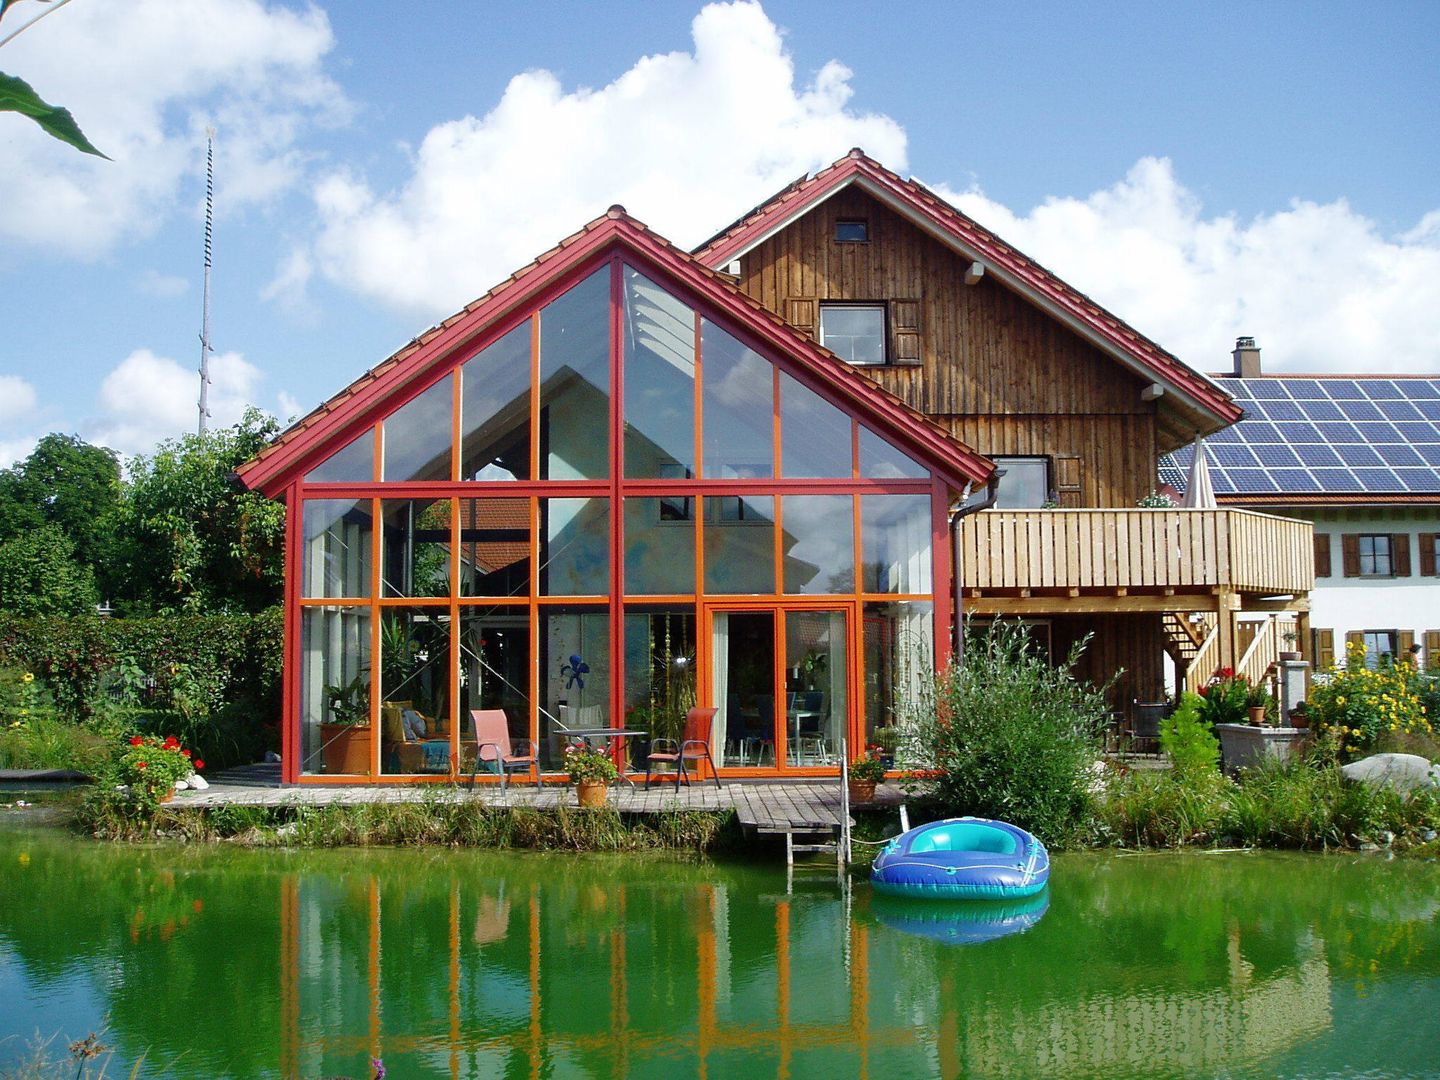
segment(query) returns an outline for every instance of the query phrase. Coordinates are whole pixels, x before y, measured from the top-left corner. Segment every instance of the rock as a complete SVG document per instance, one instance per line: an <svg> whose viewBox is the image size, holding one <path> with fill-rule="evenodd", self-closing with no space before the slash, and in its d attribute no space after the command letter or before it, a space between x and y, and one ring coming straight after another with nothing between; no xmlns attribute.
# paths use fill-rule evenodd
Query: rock
<svg viewBox="0 0 1440 1080"><path fill-rule="evenodd" d="M1379 846L1372 842L1367 841L1359 845L1359 850L1363 852L1373 852L1379 850Z"/></svg>
<svg viewBox="0 0 1440 1080"><path fill-rule="evenodd" d="M192 790L200 791L207 790L210 786L207 780L198 774L192 774L186 778L189 785Z"/></svg>
<svg viewBox="0 0 1440 1080"><path fill-rule="evenodd" d="M175 781L174 788L176 792L188 790L190 786L186 779L179 779Z"/></svg>
<svg viewBox="0 0 1440 1080"><path fill-rule="evenodd" d="M1440 787L1440 766L1434 766L1425 758L1418 755L1388 753L1374 755L1342 767L1341 771L1346 779L1375 786L1385 786L1400 792L1408 793L1424 787Z"/></svg>
<svg viewBox="0 0 1440 1080"><path fill-rule="evenodd" d="M1430 829L1423 834L1423 841L1428 842L1434 841L1437 837L1437 833L1436 830Z"/></svg>
<svg viewBox="0 0 1440 1080"><path fill-rule="evenodd" d="M1395 838L1395 834L1388 830L1384 830L1376 838L1378 843L1385 847L1391 846L1394 842Z"/></svg>
<svg viewBox="0 0 1440 1080"><path fill-rule="evenodd" d="M281 763L282 760L281 755L273 751L266 751L264 758L264 763Z"/></svg>

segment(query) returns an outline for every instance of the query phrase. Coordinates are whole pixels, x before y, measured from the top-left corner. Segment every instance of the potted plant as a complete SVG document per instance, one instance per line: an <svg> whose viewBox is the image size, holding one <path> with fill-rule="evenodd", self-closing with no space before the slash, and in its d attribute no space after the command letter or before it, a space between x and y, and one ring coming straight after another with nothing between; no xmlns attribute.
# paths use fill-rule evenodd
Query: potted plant
<svg viewBox="0 0 1440 1080"><path fill-rule="evenodd" d="M599 807L605 805L608 795L608 786L618 778L618 771L611 757L606 753L584 746L573 745L566 748L565 764L571 783L576 787L578 804L582 807Z"/></svg>
<svg viewBox="0 0 1440 1080"><path fill-rule="evenodd" d="M370 753L371 747L369 673L363 670L347 684L327 685L324 692L329 720L320 724L323 757L326 772L345 775L368 774L371 769Z"/></svg>
<svg viewBox="0 0 1440 1080"><path fill-rule="evenodd" d="M1286 649L1279 651L1278 658L1282 661L1297 661L1303 658L1300 653L1295 647L1299 635L1293 631L1286 631L1281 636L1286 644Z"/></svg>
<svg viewBox="0 0 1440 1080"><path fill-rule="evenodd" d="M1245 703L1249 721L1252 726L1261 726L1265 724L1267 711L1271 703L1271 696L1262 684L1257 683L1249 686L1246 692Z"/></svg>
<svg viewBox="0 0 1440 1080"><path fill-rule="evenodd" d="M888 725L875 728L872 734L873 745L878 751L882 764L888 768L893 766L900 739L900 731L897 725Z"/></svg>
<svg viewBox="0 0 1440 1080"><path fill-rule="evenodd" d="M174 795L176 783L192 775L204 767L204 762L197 759L172 736L161 738L151 735L135 735L130 738L120 757L118 765L120 778L139 801L152 805L170 801Z"/></svg>
<svg viewBox="0 0 1440 1080"><path fill-rule="evenodd" d="M873 800L877 784L884 778L886 767L880 756L881 746L873 745L868 748L865 756L851 763L848 772L848 795L850 803L866 803Z"/></svg>

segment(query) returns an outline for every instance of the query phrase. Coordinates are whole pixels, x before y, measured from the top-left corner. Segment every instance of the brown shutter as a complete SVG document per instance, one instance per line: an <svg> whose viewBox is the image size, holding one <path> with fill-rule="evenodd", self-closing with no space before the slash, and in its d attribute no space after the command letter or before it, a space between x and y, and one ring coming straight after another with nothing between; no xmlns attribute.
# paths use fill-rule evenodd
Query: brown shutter
<svg viewBox="0 0 1440 1080"><path fill-rule="evenodd" d="M1437 576L1436 555L1436 547L1437 533L1419 533L1417 540L1419 551L1419 575L1431 577Z"/></svg>
<svg viewBox="0 0 1440 1080"><path fill-rule="evenodd" d="M817 301L812 298L789 298L786 302L786 320L797 329L813 337L816 333L817 327Z"/></svg>
<svg viewBox="0 0 1440 1080"><path fill-rule="evenodd" d="M1345 633L1345 639L1347 654L1346 659L1348 659L1348 654L1349 646L1353 644L1363 647L1364 643L1364 636L1362 631L1349 631Z"/></svg>
<svg viewBox="0 0 1440 1080"><path fill-rule="evenodd" d="M1398 643L1396 659L1408 658L1410 654L1410 650L1414 643L1414 632L1411 630L1398 630L1397 635Z"/></svg>
<svg viewBox="0 0 1440 1080"><path fill-rule="evenodd" d="M1063 508L1080 508L1082 504L1081 481L1081 459L1079 455L1065 454L1053 457L1054 469L1054 480L1057 500Z"/></svg>
<svg viewBox="0 0 1440 1080"><path fill-rule="evenodd" d="M1313 641L1313 649L1317 671L1323 671L1334 665L1335 658L1333 630L1328 628L1317 628L1312 631Z"/></svg>
<svg viewBox="0 0 1440 1080"><path fill-rule="evenodd" d="M1360 577L1359 538L1357 534L1343 534L1342 539L1342 555L1343 577Z"/></svg>
<svg viewBox="0 0 1440 1080"><path fill-rule="evenodd" d="M1408 532L1391 536L1393 558L1392 562L1393 574L1397 577L1411 577L1411 566L1409 536Z"/></svg>
<svg viewBox="0 0 1440 1080"><path fill-rule="evenodd" d="M889 314L891 327L891 350L889 359L891 363L917 365L922 362L921 345L920 301L913 299L897 299L891 301Z"/></svg>
<svg viewBox="0 0 1440 1080"><path fill-rule="evenodd" d="M1428 670L1440 670L1440 630L1427 630L1424 634L1425 664Z"/></svg>
<svg viewBox="0 0 1440 1080"><path fill-rule="evenodd" d="M1314 573L1316 577L1331 577L1332 570L1330 535L1316 532L1314 536L1314 556L1315 566Z"/></svg>

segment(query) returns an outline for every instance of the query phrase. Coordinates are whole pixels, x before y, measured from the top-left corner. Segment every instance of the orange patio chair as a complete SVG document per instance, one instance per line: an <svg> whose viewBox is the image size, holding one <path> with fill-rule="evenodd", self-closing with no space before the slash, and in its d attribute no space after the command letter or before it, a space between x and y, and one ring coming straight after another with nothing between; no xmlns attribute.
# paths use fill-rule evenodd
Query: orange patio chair
<svg viewBox="0 0 1440 1080"><path fill-rule="evenodd" d="M717 787L721 787L710 749L711 727L717 708L696 708L687 711L682 741L677 746L674 740L661 738L654 741L647 757L646 788L650 785L651 772L655 764L670 764L674 766L677 793L683 778L687 786L691 782L687 773L686 762L696 763L696 770L700 759L708 762Z"/></svg>
<svg viewBox="0 0 1440 1080"><path fill-rule="evenodd" d="M485 710L471 710L474 727L476 755L469 788L474 788L476 776L488 765L500 774L502 792L506 790L509 772L520 770L533 777L538 788L539 782L537 759L529 740L516 740L513 748L509 732L508 720L503 709Z"/></svg>

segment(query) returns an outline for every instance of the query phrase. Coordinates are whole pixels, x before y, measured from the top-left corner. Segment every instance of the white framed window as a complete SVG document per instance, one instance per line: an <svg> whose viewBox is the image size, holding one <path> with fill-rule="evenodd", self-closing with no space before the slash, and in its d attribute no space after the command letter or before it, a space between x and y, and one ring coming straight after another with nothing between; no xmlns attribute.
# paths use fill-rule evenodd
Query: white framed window
<svg viewBox="0 0 1440 1080"><path fill-rule="evenodd" d="M1048 457L1009 457L996 455L991 458L1005 474L999 479L996 507L1003 509L1019 509L1042 508L1052 501L1052 487L1050 477L1050 461Z"/></svg>
<svg viewBox="0 0 1440 1080"><path fill-rule="evenodd" d="M857 365L877 365L886 363L886 310L884 304L820 304L819 337L821 343L846 362Z"/></svg>

